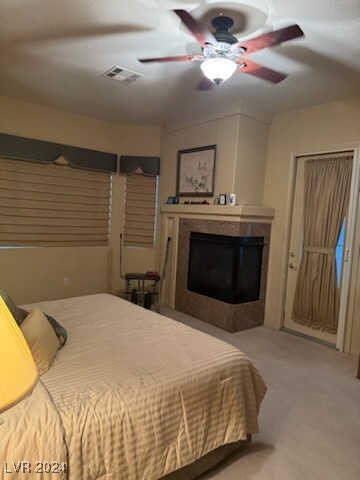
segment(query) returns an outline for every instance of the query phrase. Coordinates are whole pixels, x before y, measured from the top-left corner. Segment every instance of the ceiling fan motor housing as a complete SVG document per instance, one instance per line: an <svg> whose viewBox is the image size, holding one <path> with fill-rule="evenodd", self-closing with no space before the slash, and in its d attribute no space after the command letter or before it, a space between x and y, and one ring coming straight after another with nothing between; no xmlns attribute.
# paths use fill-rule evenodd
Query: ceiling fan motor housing
<svg viewBox="0 0 360 480"><path fill-rule="evenodd" d="M214 35L217 41L223 43L233 44L238 41L236 37L230 33L229 34L229 29L233 26L234 22L230 17L223 15L219 15L212 20L212 24L215 29Z"/></svg>

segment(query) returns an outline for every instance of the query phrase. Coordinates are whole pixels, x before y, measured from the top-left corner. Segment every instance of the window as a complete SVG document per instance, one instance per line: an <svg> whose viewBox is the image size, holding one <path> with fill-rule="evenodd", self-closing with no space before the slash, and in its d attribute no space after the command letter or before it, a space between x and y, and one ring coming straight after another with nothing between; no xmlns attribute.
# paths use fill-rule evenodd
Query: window
<svg viewBox="0 0 360 480"><path fill-rule="evenodd" d="M74 169L68 166L59 166L52 164L41 164L14 160L0 159L0 246L62 246L85 245L106 245L108 241L110 218L111 186L111 174Z"/></svg>
<svg viewBox="0 0 360 480"><path fill-rule="evenodd" d="M153 247L155 242L156 228L157 192L158 177L152 176L132 175L126 177L125 200L125 217L124 240L125 246L149 248Z"/></svg>
<svg viewBox="0 0 360 480"><path fill-rule="evenodd" d="M345 243L345 241L346 221L344 219L341 229L335 251L336 272L337 276L337 284L339 288L341 285L342 268L343 264L343 259Z"/></svg>

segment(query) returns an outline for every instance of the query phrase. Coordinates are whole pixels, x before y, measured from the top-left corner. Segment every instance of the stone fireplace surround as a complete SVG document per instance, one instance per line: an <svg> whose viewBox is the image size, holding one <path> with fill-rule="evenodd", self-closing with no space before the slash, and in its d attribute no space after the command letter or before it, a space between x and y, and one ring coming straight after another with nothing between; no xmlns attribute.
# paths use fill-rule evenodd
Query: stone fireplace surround
<svg viewBox="0 0 360 480"><path fill-rule="evenodd" d="M163 205L160 210L160 225L159 266L162 275L161 290L161 303L173 309L177 309L220 327L232 331L263 324L267 268L271 226L275 213L274 209L267 206L242 204L234 206L206 205L179 205ZM193 225L202 227L201 232L225 235L244 236L264 236L263 265L262 283L259 302L245 303L238 305L232 305L191 292L187 292L187 274L184 269L188 269L190 244L183 245L187 235L189 236ZM237 306L242 306L241 315L235 310Z"/></svg>
<svg viewBox="0 0 360 480"><path fill-rule="evenodd" d="M180 218L178 232L177 264L175 298L175 309L188 314L231 332L238 331L264 324L264 315L267 272L271 226L269 223L264 223L248 221L242 221L238 222L218 219L212 220L197 218ZM187 290L187 283L190 247L190 236L191 232L231 236L249 236L264 237L264 243L260 292L259 301L237 304L230 304Z"/></svg>

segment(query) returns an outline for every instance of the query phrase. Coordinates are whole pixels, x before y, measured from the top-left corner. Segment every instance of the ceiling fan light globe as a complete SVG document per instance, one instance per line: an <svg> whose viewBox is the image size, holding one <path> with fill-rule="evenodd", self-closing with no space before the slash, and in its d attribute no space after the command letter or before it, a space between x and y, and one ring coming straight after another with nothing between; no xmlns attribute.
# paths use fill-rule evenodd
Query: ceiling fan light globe
<svg viewBox="0 0 360 480"><path fill-rule="evenodd" d="M207 59L201 64L201 69L206 77L210 80L217 84L222 83L227 80L233 75L237 68L237 64L233 61L229 59L225 58L216 57Z"/></svg>

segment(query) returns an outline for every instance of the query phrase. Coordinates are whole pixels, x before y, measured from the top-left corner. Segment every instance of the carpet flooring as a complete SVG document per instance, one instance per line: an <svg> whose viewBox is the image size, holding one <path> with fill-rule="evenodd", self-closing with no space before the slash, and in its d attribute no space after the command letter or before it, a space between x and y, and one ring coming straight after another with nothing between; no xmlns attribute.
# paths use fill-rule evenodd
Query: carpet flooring
<svg viewBox="0 0 360 480"><path fill-rule="evenodd" d="M260 327L236 333L230 333L191 317L164 307L161 313L232 344L248 355L262 375L268 387L268 391L262 405L260 419L260 434L253 436L253 443L241 451L235 453L221 464L201 477L202 480L360 480L360 380L355 378L357 358L336 351L330 348L284 332L275 331L265 327Z"/></svg>

